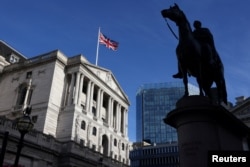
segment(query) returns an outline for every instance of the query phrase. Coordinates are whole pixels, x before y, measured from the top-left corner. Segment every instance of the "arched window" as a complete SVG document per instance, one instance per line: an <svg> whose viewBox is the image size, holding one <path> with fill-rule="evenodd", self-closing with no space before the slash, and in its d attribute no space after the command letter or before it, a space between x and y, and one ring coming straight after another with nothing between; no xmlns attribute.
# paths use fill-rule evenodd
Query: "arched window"
<svg viewBox="0 0 250 167"><path fill-rule="evenodd" d="M85 121L82 121L81 124L81 129L85 130L86 129L86 125Z"/></svg>
<svg viewBox="0 0 250 167"><path fill-rule="evenodd" d="M117 139L114 139L114 146L117 146Z"/></svg>
<svg viewBox="0 0 250 167"><path fill-rule="evenodd" d="M97 131L96 127L93 127L92 131L92 135L96 136Z"/></svg>

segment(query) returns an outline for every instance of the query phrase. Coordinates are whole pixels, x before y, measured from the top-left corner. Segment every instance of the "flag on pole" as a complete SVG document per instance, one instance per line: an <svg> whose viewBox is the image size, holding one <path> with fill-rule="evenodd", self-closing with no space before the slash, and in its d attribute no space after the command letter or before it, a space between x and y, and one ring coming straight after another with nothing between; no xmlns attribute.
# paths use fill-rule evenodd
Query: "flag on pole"
<svg viewBox="0 0 250 167"><path fill-rule="evenodd" d="M99 49L99 44L103 44L104 45L108 48L114 50L112 51L116 51L118 47L118 42L115 41L108 38L100 32L100 28L99 26L98 35L97 45L96 54L96 66L98 65Z"/></svg>
<svg viewBox="0 0 250 167"><path fill-rule="evenodd" d="M118 42L115 41L108 38L100 32L99 35L99 43L104 45L108 48L113 50L113 51L117 50L118 46Z"/></svg>

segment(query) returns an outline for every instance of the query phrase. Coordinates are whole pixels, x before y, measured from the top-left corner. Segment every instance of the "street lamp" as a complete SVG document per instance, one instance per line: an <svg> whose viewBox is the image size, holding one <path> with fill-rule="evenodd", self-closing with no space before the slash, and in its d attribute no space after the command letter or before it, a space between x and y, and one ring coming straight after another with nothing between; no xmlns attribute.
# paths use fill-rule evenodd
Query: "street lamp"
<svg viewBox="0 0 250 167"><path fill-rule="evenodd" d="M17 127L21 135L20 138L19 142L17 146L17 151L14 167L18 167L18 164L20 155L23 145L24 138L25 134L29 132L33 127L33 124L31 120L29 115L30 115L32 107L31 109L31 107L27 107L23 112L23 117L19 118L17 122Z"/></svg>
<svg viewBox="0 0 250 167"><path fill-rule="evenodd" d="M98 161L98 167L102 167L103 165L103 158L101 156Z"/></svg>

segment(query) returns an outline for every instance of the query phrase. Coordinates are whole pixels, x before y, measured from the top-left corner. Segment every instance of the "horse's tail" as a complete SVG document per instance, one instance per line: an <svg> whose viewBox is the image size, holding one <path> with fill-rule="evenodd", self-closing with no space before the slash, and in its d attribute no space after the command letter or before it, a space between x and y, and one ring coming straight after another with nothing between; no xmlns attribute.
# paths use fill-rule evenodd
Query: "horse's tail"
<svg viewBox="0 0 250 167"><path fill-rule="evenodd" d="M217 51L215 52L216 54L216 62L218 67L217 68L219 69L220 73L219 79L221 80L219 80L220 84L219 82L220 87L220 91L219 93L222 99L221 99L226 105L228 101L227 100L227 96L226 85L224 77L224 66L219 55Z"/></svg>
<svg viewBox="0 0 250 167"><path fill-rule="evenodd" d="M226 105L228 101L227 100L227 94L225 81L223 76L223 78L221 82L221 89L222 87L221 92L222 100Z"/></svg>

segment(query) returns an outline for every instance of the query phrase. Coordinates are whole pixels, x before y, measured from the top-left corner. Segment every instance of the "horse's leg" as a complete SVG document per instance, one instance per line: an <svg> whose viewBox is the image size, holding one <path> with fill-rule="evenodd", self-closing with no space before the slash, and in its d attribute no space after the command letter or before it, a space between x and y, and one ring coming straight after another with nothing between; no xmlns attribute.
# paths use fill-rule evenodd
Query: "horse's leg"
<svg viewBox="0 0 250 167"><path fill-rule="evenodd" d="M218 103L220 104L223 101L226 105L227 103L227 96L226 85L224 77L224 70L223 65L221 61L219 56L217 54L218 59L216 60L218 60L218 64L219 64L217 68L216 68L214 73L216 86L217 88Z"/></svg>
<svg viewBox="0 0 250 167"><path fill-rule="evenodd" d="M216 81L215 81L217 89L217 100L218 104L220 104L222 100L222 87L219 79L217 78L216 77Z"/></svg>
<svg viewBox="0 0 250 167"><path fill-rule="evenodd" d="M200 94L200 96L204 96L203 89L204 91L204 80L203 76L204 78L203 74L203 70L205 69L202 69L201 60L198 66L198 72L196 78L199 88Z"/></svg>
<svg viewBox="0 0 250 167"><path fill-rule="evenodd" d="M201 80L200 77L197 76L196 80L198 84L200 93L200 96L204 96L203 91L203 86L201 85L203 85Z"/></svg>
<svg viewBox="0 0 250 167"><path fill-rule="evenodd" d="M182 70L183 78L184 88L185 86L185 92L184 96L188 96L189 95L188 86L188 82L187 71L186 70Z"/></svg>
<svg viewBox="0 0 250 167"><path fill-rule="evenodd" d="M216 82L216 84L218 92L218 102L220 103L222 100L226 105L227 103L227 94L225 82L223 75L221 79L220 77L220 80Z"/></svg>
<svg viewBox="0 0 250 167"><path fill-rule="evenodd" d="M207 80L206 79L206 84L204 86L204 90L205 94L211 101L212 103L213 101L211 90L211 87L213 83L213 79L209 77L210 78L206 78Z"/></svg>

